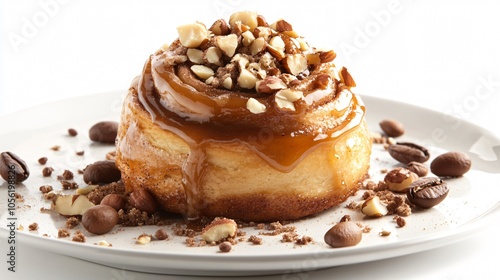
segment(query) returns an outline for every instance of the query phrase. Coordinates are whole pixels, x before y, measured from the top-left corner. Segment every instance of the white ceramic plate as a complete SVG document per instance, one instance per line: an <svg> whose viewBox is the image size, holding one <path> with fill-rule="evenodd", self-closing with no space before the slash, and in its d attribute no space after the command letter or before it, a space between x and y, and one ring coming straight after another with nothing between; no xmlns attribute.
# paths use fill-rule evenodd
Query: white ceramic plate
<svg viewBox="0 0 500 280"><path fill-rule="evenodd" d="M316 242L303 246L281 242L281 235L269 237L263 236L263 245L252 245L247 242L241 242L234 246L232 252L226 254L218 252L218 247L212 246L189 248L184 244L185 237L175 237L169 228L171 238L166 241L154 241L146 245L135 245L135 238L142 233L154 234L158 227L117 227L110 233L99 236L88 234L80 225L76 228L86 233L87 243L72 242L70 238L57 238L57 230L64 227L65 218L52 214L40 213L40 207L50 207L43 199L38 189L40 185L49 184L60 190L60 185L54 178L66 169L75 171L101 158L114 147L90 142L87 132L91 125L102 120L119 120L123 91L81 97L49 104L26 110L0 118L0 146L2 151L13 151L25 160L31 169L31 175L28 180L16 186L16 192L21 193L26 201L17 203L15 211L16 226L22 225L25 229L14 234L17 245L27 244L72 257L119 268L156 273L192 275L251 275L298 272L400 256L443 246L466 238L488 222L491 214L497 211L500 200L500 140L487 131L463 121L421 108L368 96L362 97L368 109L367 118L372 131L379 131L378 121L391 117L405 123L408 132L401 139L415 142L429 147L432 158L447 150L468 151L473 161L473 169L461 178L447 180L452 190L443 203L427 211L418 211L406 218L407 225L399 229L390 216L379 219L363 219L361 214L346 208L342 205L311 218L293 223L298 234L312 237ZM372 228L371 232L364 234L361 243L354 247L333 249L324 243L323 234L345 214L349 214L354 220ZM380 169L397 166L397 162L390 158L380 145L374 145L371 174L376 179L381 177ZM7 227L8 222L7 201L7 183L2 181L0 188L0 235L4 241L11 234ZM44 178L41 174L42 167L36 160L43 156L50 158L46 165L55 168L52 178ZM93 245L100 240L107 240L113 247L104 247ZM75 128L79 133L75 138L67 135L67 128ZM36 221L40 227L37 231L29 231L27 226ZM245 228L246 235L257 234L260 230ZM388 237L378 236L382 230L391 231ZM361 190L357 196L347 200L360 202ZM81 176L77 175L75 181L84 187ZM50 149L54 144L62 147L57 152ZM74 152L84 150L84 156L77 156Z"/></svg>

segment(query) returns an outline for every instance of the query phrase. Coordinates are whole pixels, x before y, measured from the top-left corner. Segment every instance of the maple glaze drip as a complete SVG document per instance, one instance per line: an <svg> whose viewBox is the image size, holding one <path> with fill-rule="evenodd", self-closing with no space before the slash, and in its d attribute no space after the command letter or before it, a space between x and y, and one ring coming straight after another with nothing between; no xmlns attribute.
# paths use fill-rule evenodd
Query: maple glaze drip
<svg viewBox="0 0 500 280"><path fill-rule="evenodd" d="M175 67L165 67L161 60L152 56L147 62L139 79L137 87L139 102L151 116L152 120L163 129L174 133L189 145L190 152L182 168L183 184L187 199L188 219L196 219L200 210L204 207L203 199L199 194L199 189L204 183L206 159L205 148L212 143L243 144L276 170L289 173L306 156L322 144L334 142L346 132L359 125L364 115L365 108L357 96L345 90L337 93L331 102L336 102L334 106L330 106L337 115L334 125L327 127L319 127L313 130L299 126L300 121L311 109L315 100L313 94L323 97L331 92L322 93L315 90L305 95L304 106L298 106L297 112L285 112L273 107L272 97L258 97L270 110L264 114L253 114L244 107L249 96L257 96L243 93L200 92L193 86L185 83L187 78L182 76Z"/></svg>

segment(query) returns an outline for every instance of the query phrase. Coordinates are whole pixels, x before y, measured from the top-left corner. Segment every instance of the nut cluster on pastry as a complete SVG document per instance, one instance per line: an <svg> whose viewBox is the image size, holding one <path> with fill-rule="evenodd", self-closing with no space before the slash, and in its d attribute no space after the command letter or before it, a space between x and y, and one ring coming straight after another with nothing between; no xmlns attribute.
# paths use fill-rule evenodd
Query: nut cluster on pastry
<svg viewBox="0 0 500 280"><path fill-rule="evenodd" d="M295 111L293 102L303 98L304 94L301 89L301 80L308 78L314 71L327 66L331 69L335 69L332 62L337 54L332 50L320 50L309 46L307 42L294 31L291 24L281 19L269 25L262 15L246 11L234 13L230 18L228 23L223 19L216 20L209 29L201 22L183 25L177 28L179 38L170 45L161 50L164 54L165 63L172 65L183 64L189 64L191 70L198 79L215 88L256 94L256 96L274 94L277 107L286 110ZM345 67L338 72L316 75L314 83L315 89L326 89L332 79L348 87L354 87L355 83ZM247 103L247 109L256 114L264 112L267 108L256 99L250 98Z"/></svg>

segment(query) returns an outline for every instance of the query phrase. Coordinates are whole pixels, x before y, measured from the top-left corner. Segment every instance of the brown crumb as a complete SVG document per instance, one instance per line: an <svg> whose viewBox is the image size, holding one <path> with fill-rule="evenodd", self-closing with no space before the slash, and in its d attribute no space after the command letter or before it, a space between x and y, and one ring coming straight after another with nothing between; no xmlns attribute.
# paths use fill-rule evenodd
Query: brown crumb
<svg viewBox="0 0 500 280"><path fill-rule="evenodd" d="M254 244L255 245L260 245L264 242L262 242L262 238L258 237L254 235L251 235L248 239L248 241Z"/></svg>
<svg viewBox="0 0 500 280"><path fill-rule="evenodd" d="M124 195L125 193L125 188L124 184L120 181L116 182L114 182L109 184L103 185L91 191L87 196L90 201L96 205L100 204L101 201L106 195L111 194L119 194Z"/></svg>
<svg viewBox="0 0 500 280"><path fill-rule="evenodd" d="M81 150L83 151L78 151L77 150L76 155L81 156L83 156L85 152L86 151Z"/></svg>
<svg viewBox="0 0 500 280"><path fill-rule="evenodd" d="M403 218L399 216L396 216L395 219L398 226L399 227L404 227L406 224L406 220Z"/></svg>
<svg viewBox="0 0 500 280"><path fill-rule="evenodd" d="M77 173L81 175L84 174L84 171L80 169L79 170L78 168Z"/></svg>
<svg viewBox="0 0 500 280"><path fill-rule="evenodd" d="M312 237L306 236L301 237L303 238L299 238L294 242L298 245L306 245L314 241Z"/></svg>
<svg viewBox="0 0 500 280"><path fill-rule="evenodd" d="M72 172L68 170L64 170L63 174L61 175L64 180L71 180L75 177L74 176L73 172Z"/></svg>
<svg viewBox="0 0 500 280"><path fill-rule="evenodd" d="M46 157L42 157L38 159L39 164L44 165L45 165L48 160L48 158Z"/></svg>
<svg viewBox="0 0 500 280"><path fill-rule="evenodd" d="M78 133L77 130L76 130L73 128L69 128L68 130L68 134L73 137L77 136Z"/></svg>
<svg viewBox="0 0 500 280"><path fill-rule="evenodd" d="M50 193L45 193L44 195L44 199L49 200L55 201L55 200L57 196L54 192L48 192Z"/></svg>
<svg viewBox="0 0 500 280"><path fill-rule="evenodd" d="M42 171L42 175L45 177L49 177L53 174L51 173L55 170L51 167L44 167Z"/></svg>
<svg viewBox="0 0 500 280"><path fill-rule="evenodd" d="M30 231L34 231L38 230L38 224L35 222L33 223L28 226L29 230Z"/></svg>
<svg viewBox="0 0 500 280"><path fill-rule="evenodd" d="M72 241L76 242L80 242L82 243L86 242L86 238L84 234L81 231L77 230L74 234L72 240Z"/></svg>
<svg viewBox="0 0 500 280"><path fill-rule="evenodd" d="M68 237L70 236L70 232L66 229L62 228L58 230L58 238L63 238Z"/></svg>
<svg viewBox="0 0 500 280"><path fill-rule="evenodd" d="M351 216L349 215L344 215L340 220L339 222L346 222L351 221Z"/></svg>
<svg viewBox="0 0 500 280"><path fill-rule="evenodd" d="M359 206L356 202L353 201L350 201L346 206L347 209L356 210L360 208L360 204Z"/></svg>
<svg viewBox="0 0 500 280"><path fill-rule="evenodd" d="M112 152L108 152L105 157L106 160L115 160L116 158L116 151L110 151Z"/></svg>
<svg viewBox="0 0 500 280"><path fill-rule="evenodd" d="M280 241L285 242L293 242L297 240L298 238L298 234L294 232L287 232L289 233L284 233L282 236L282 240Z"/></svg>
<svg viewBox="0 0 500 280"><path fill-rule="evenodd" d="M391 233L391 232L386 230L382 230L379 234L380 236L385 237L389 236Z"/></svg>
<svg viewBox="0 0 500 280"><path fill-rule="evenodd" d="M77 183L75 182L73 182L65 180L62 180L60 181L63 189L65 190L78 189L79 187Z"/></svg>
<svg viewBox="0 0 500 280"><path fill-rule="evenodd" d="M259 234L264 235L270 236L274 236L278 235L282 233L289 232L293 232L297 229L296 228L295 226L284 226L279 222L273 222L268 225L266 229L271 231L265 231L259 232Z"/></svg>
<svg viewBox="0 0 500 280"><path fill-rule="evenodd" d="M55 145L50 148L50 149L54 151L59 151L61 147L60 145Z"/></svg>
<svg viewBox="0 0 500 280"><path fill-rule="evenodd" d="M200 247L205 246L207 245L206 241L202 240L197 241L194 237L188 237L185 242L186 242L187 247Z"/></svg>
<svg viewBox="0 0 500 280"><path fill-rule="evenodd" d="M75 228L80 222L80 220L78 218L74 217L69 217L66 221L66 228L71 229Z"/></svg>
<svg viewBox="0 0 500 280"><path fill-rule="evenodd" d="M44 186L40 186L39 189L43 194L46 194L52 191L53 189L53 187L49 185L42 185Z"/></svg>

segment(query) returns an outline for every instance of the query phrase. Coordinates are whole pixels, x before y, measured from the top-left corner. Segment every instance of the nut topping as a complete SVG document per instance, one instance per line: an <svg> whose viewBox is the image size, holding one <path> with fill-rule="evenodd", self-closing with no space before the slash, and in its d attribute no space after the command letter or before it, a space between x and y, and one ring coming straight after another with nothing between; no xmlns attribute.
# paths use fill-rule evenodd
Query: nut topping
<svg viewBox="0 0 500 280"><path fill-rule="evenodd" d="M197 23L182 25L177 28L179 39L182 45L189 48L195 48L201 45L202 42L208 38L208 31L203 23L195 22Z"/></svg>
<svg viewBox="0 0 500 280"><path fill-rule="evenodd" d="M220 36L216 37L216 43L217 45L226 56L232 57L235 53L236 49L238 45L238 37L234 34L230 34L226 36Z"/></svg>
<svg viewBox="0 0 500 280"><path fill-rule="evenodd" d="M277 92L282 89L284 89L287 87L285 83L280 79L278 77L272 76L268 76L270 77L267 77L263 80L257 82L256 85L257 92L268 94L272 94Z"/></svg>
<svg viewBox="0 0 500 280"><path fill-rule="evenodd" d="M171 44L161 49L156 53L166 67L182 64L190 68L195 77L207 85L217 89L230 90L247 94L257 94L256 99L262 98L264 94L274 95L275 104L277 108L292 112L296 110L294 102L303 97L303 91L308 95L317 90L329 90L333 93L338 89L339 85L348 88L356 85L351 76L345 68L338 72L332 62L336 57L336 53L332 50L324 50L309 46L305 40L293 29L292 24L284 19L280 19L269 25L263 17L253 12L242 11L232 14L227 22L223 19L218 19L207 29L204 24L198 22L177 27L179 38ZM253 112L262 112L262 106L252 100L248 102L247 108ZM296 98L290 98L289 92L281 90L287 90L301 93ZM268 99L273 101L273 96Z"/></svg>
<svg viewBox="0 0 500 280"><path fill-rule="evenodd" d="M266 110L266 109L265 105L253 98L249 98L246 104L247 109L251 112L255 114L259 114L265 112Z"/></svg>
<svg viewBox="0 0 500 280"><path fill-rule="evenodd" d="M369 198L362 204L361 208L361 212L367 216L369 217L373 217L377 218L380 217L385 216L388 212L386 205L382 204L379 197L378 196L374 196L370 198Z"/></svg>

